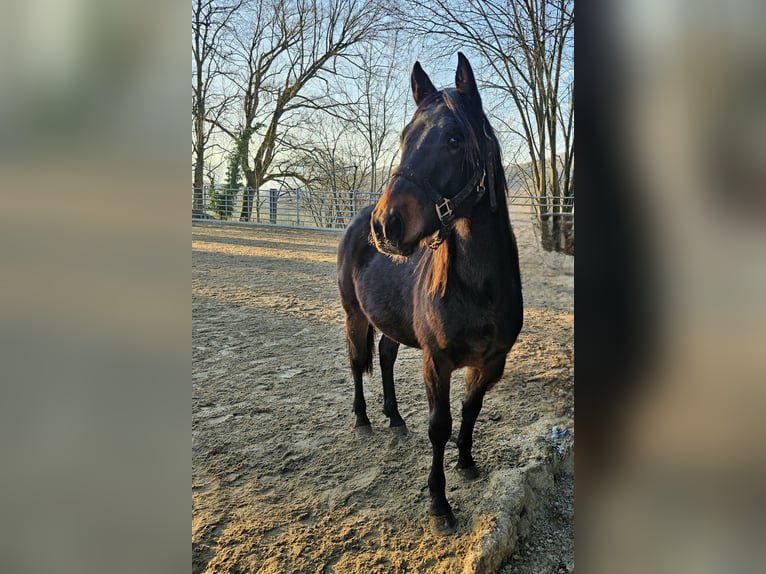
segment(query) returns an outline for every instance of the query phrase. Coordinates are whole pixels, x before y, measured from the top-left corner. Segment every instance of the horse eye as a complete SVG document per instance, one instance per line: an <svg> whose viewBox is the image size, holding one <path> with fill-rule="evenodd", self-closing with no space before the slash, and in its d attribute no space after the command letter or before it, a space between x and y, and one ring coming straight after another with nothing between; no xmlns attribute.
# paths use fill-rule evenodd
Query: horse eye
<svg viewBox="0 0 766 574"><path fill-rule="evenodd" d="M459 137L455 136L452 136L448 138L448 143L449 147L453 148L457 148L460 145L461 141Z"/></svg>

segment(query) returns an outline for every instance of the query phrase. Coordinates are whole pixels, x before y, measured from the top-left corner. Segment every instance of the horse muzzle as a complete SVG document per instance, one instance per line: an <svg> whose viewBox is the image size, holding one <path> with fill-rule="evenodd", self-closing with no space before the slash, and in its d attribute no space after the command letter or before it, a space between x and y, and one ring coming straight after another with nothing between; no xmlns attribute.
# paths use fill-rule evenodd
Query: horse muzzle
<svg viewBox="0 0 766 574"><path fill-rule="evenodd" d="M407 257L413 253L415 249L415 243L408 243L403 241L405 228L402 216L396 211L391 211L381 218L376 216L374 211L371 220L371 237L376 248L381 252L388 255L394 255Z"/></svg>

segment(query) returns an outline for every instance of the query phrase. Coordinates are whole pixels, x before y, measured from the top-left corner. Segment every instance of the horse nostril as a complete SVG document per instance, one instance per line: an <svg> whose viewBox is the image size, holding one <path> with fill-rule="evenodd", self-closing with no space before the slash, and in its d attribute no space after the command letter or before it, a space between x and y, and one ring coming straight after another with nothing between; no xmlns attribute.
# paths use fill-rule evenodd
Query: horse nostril
<svg viewBox="0 0 766 574"><path fill-rule="evenodd" d="M373 218L371 222L372 226L372 230L375 237L379 240L383 237L383 231L382 227L378 221L374 218Z"/></svg>
<svg viewBox="0 0 766 574"><path fill-rule="evenodd" d="M391 243L397 243L403 238L403 221L396 211L386 217L384 224L384 235Z"/></svg>

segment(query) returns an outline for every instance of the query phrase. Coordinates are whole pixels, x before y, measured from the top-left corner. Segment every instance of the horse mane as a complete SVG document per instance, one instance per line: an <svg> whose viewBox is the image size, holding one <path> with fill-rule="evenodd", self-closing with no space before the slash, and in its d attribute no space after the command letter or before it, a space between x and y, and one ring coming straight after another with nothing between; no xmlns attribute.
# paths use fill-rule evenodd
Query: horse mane
<svg viewBox="0 0 766 574"><path fill-rule="evenodd" d="M427 293L431 298L444 297L446 293L450 255L450 236L435 249L425 248L427 251L418 263L418 273L420 282L425 285Z"/></svg>
<svg viewBox="0 0 766 574"><path fill-rule="evenodd" d="M449 233L443 242L435 249L428 248L418 264L419 281L425 285L427 293L433 298L446 296L449 266L451 259L451 244L455 233ZM476 128L470 120L458 101L454 98L450 90L443 90L434 94L420 104L426 106L440 97L448 109L452 111L459 123L463 126L466 137L465 156L464 160L467 167L478 165L482 152ZM498 201L498 210L502 209L507 215L507 204L506 200L507 182L502 162L500 146L494 131L486 117L482 115L482 129L488 141L489 150L494 158L494 174L488 174L489 180L494 185L494 189L489 189L488 193L494 193Z"/></svg>

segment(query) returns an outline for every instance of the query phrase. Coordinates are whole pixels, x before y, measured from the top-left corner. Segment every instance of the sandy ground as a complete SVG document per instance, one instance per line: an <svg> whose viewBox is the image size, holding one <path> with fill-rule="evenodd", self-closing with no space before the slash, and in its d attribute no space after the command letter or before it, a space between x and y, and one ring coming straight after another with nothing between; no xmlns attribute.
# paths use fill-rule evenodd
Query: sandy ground
<svg viewBox="0 0 766 574"><path fill-rule="evenodd" d="M490 533L497 532L504 500L503 472L523 477L526 470L557 454L549 435L553 426L573 432L573 265L570 257L540 253L529 226L515 222L519 239L525 307L525 326L507 361L504 377L487 395L474 435L474 456L482 472L478 481L464 482L453 468L458 454L453 441L446 446L447 494L459 522L455 536L433 537L427 522L430 446L427 435L427 406L420 370L419 351L402 348L395 369L399 406L411 434L403 437L389 432L383 412L379 366L364 384L373 435L361 437L353 431L352 382L345 354L342 314L336 287L335 256L340 233L241 225L195 224L192 229L193 347L192 392L192 572L336 572L454 572L490 570L524 574L573 571L572 475L551 476L537 492L536 511L527 516L528 528L513 529L512 555L481 562L477 559ZM459 425L462 372L454 374L451 397L455 430Z"/></svg>

